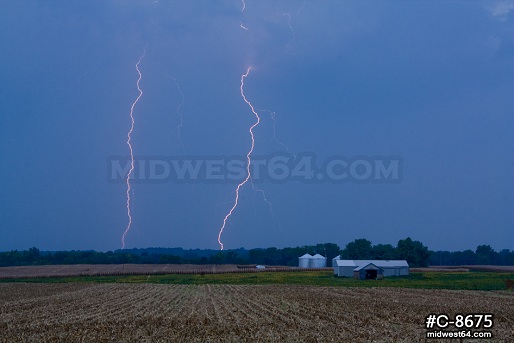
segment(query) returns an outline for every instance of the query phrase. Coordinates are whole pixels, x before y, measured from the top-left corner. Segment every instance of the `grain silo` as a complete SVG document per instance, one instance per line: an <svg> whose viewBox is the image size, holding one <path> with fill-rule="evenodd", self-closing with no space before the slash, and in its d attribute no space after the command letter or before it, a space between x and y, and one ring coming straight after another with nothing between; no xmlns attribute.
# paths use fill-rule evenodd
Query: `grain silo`
<svg viewBox="0 0 514 343"><path fill-rule="evenodd" d="M309 268L310 266L310 261L312 257L310 254L306 253L306 254L300 257L299 258L299 267L302 268Z"/></svg>
<svg viewBox="0 0 514 343"><path fill-rule="evenodd" d="M335 257L332 260L332 265L330 266L335 267L337 266L337 261L340 260L341 260L341 256L339 255Z"/></svg>
<svg viewBox="0 0 514 343"><path fill-rule="evenodd" d="M317 255L312 256L310 260L308 261L310 262L309 265L310 268L325 268L326 266L326 258L319 254L315 254Z"/></svg>

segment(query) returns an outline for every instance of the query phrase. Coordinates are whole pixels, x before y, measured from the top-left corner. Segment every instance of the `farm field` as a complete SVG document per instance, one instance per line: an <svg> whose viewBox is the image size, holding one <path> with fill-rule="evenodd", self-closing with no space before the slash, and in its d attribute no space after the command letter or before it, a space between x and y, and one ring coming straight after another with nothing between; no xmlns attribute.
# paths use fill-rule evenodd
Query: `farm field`
<svg viewBox="0 0 514 343"><path fill-rule="evenodd" d="M42 277L61 277L84 276L104 276L127 275L151 275L174 274L202 274L243 273L253 273L263 271L250 266L240 266L233 264L209 264L205 265L185 264L77 264L73 265L46 265L24 266L0 267L0 279L27 277L33 278ZM298 267L275 266L265 268L268 271L299 271ZM308 268L302 270L333 270L330 268Z"/></svg>
<svg viewBox="0 0 514 343"><path fill-rule="evenodd" d="M146 275L187 274L209 274L242 273L285 272L332 271L332 268L321 268L301 269L296 267L276 266L269 266L265 269L257 269L254 267L229 264L213 264L203 265L181 264L78 264L74 265L46 265L24 266L0 267L0 280L4 279L23 278L41 278L64 277L87 276L113 276ZM412 273L429 273L434 272L455 273L459 273L472 271L509 273L514 274L514 266L447 266L423 268L409 268Z"/></svg>
<svg viewBox="0 0 514 343"><path fill-rule="evenodd" d="M13 277L55 277L78 276L118 275L126 275L176 273L212 273L235 272L239 270L236 265L227 264L221 265L199 265L177 264L78 264L74 265L46 265L26 266L4 267L0 268L0 278Z"/></svg>
<svg viewBox="0 0 514 343"><path fill-rule="evenodd" d="M440 266L421 268L410 268L411 271L418 271L422 272L431 271L449 271L447 272L454 271L474 271L495 272L514 273L514 266L508 266L486 265L463 265L461 266Z"/></svg>
<svg viewBox="0 0 514 343"><path fill-rule="evenodd" d="M95 276L83 275L79 276L13 277L0 276L0 283L28 282L33 283L85 283L89 282L104 283L144 283L194 285L219 284L246 285L266 285L279 284L290 285L352 287L385 287L431 289L476 290L505 290L507 286L506 280L514 280L514 273L482 272L441 271L433 272L412 272L410 276L385 278L381 280L369 280L363 281L350 278L342 278L334 277L333 272L328 270L304 271L295 270L285 271L271 271L265 270L248 272L224 272L209 274L195 273L159 274L111 275L100 275Z"/></svg>
<svg viewBox="0 0 514 343"><path fill-rule="evenodd" d="M458 313L494 313L493 342L511 342L514 335L514 293L510 291L468 291L391 288L352 288L285 285L197 285L69 283L1 283L0 288L0 342L82 341L87 342L292 342L405 342L424 341L424 319L428 313L445 313L452 316Z"/></svg>

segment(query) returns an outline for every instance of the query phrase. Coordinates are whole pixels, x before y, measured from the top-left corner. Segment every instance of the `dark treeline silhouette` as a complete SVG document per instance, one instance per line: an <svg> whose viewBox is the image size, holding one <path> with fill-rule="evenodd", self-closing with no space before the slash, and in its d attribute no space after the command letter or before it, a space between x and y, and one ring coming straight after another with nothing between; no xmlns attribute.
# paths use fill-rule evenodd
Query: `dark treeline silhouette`
<svg viewBox="0 0 514 343"><path fill-rule="evenodd" d="M18 251L0 252L0 266L48 265L69 264L218 264L255 264L293 266L298 266L298 257L308 253L312 255L317 253L327 257L327 266L331 265L331 259L340 254L342 259L406 259L411 267L420 267L445 265L449 266L460 265L514 265L514 252L507 249L497 252L488 245L479 245L475 251L469 250L452 252L444 251L432 252L419 241L414 241L410 238L399 240L396 246L389 244L382 244L372 245L371 241L361 238L348 243L343 250L337 244L329 243L297 247L254 249L247 250L243 248L223 251L205 249L159 248L129 249L104 252L88 251L67 251L49 252L41 251L35 247L24 251Z"/></svg>
<svg viewBox="0 0 514 343"><path fill-rule="evenodd" d="M354 241L347 244L345 248L341 252L341 259L348 259L391 260L407 260L407 261L411 267L424 267L428 266L429 260L431 253L428 248L418 241L413 241L409 236L407 239L399 240L396 247L394 247L390 244L382 244L372 245L372 242L363 238L354 240Z"/></svg>
<svg viewBox="0 0 514 343"><path fill-rule="evenodd" d="M488 245L479 245L475 251L470 250L450 252L448 251L441 251L433 252L430 257L429 262L430 265L439 266L472 265L514 265L514 251L506 249L497 252Z"/></svg>
<svg viewBox="0 0 514 343"><path fill-rule="evenodd" d="M194 249L187 250L180 248L163 248L129 249L104 252L88 251L71 251L43 252L34 247L26 251L18 251L0 252L0 267L9 266L69 264L198 264L258 264L294 266L298 265L298 257L306 253L314 254L319 253L331 259L339 254L340 250L338 245L331 243L327 243L310 246L278 249L274 248L245 250L247 249L223 250L225 251Z"/></svg>

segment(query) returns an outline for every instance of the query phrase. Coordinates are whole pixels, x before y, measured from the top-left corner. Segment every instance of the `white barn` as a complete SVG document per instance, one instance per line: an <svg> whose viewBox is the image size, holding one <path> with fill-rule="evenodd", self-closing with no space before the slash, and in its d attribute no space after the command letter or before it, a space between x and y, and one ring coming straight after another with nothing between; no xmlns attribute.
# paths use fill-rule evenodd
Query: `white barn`
<svg viewBox="0 0 514 343"><path fill-rule="evenodd" d="M333 260L334 275L340 276L353 277L358 275L356 273L369 269L377 270L377 273L382 275L383 277L396 276L404 276L409 275L409 266L406 260ZM376 273L372 274L376 276Z"/></svg>

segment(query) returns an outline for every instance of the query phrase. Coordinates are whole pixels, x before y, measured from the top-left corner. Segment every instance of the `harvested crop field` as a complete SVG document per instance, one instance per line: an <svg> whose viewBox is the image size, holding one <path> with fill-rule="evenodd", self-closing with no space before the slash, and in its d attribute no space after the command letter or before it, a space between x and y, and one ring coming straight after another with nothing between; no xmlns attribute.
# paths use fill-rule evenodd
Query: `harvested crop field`
<svg viewBox="0 0 514 343"><path fill-rule="evenodd" d="M0 267L0 279L16 278L61 277L86 276L105 276L128 275L152 275L175 274L212 274L235 273L250 273L264 271L250 266L240 266L232 264L214 264L202 265L180 264L80 264L76 265L48 265L26 266ZM299 271L300 269L295 267L273 266L265 268L265 271ZM333 270L330 268L302 268L301 271L316 270Z"/></svg>
<svg viewBox="0 0 514 343"><path fill-rule="evenodd" d="M514 273L514 266L507 266L485 265L464 265L460 266L440 266L421 268L410 268L410 272L464 272L470 271L493 272Z"/></svg>
<svg viewBox="0 0 514 343"><path fill-rule="evenodd" d="M401 288L352 288L280 285L200 285L120 284L77 283L52 284L0 283L0 342L82 341L87 342L292 342L357 342L386 341L403 342L424 341L424 319L428 313L494 313L493 342L510 342L514 335L514 293L510 291L493 292L407 289Z"/></svg>

